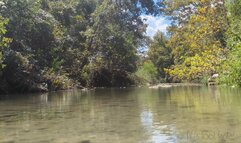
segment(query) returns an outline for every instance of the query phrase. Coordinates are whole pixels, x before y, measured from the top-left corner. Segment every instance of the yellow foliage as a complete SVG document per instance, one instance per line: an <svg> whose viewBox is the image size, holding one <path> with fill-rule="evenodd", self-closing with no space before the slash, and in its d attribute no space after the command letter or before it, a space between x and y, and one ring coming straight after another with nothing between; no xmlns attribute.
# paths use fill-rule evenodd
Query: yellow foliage
<svg viewBox="0 0 241 143"><path fill-rule="evenodd" d="M192 80L199 79L203 76L208 75L215 73L217 69L220 65L222 61L223 50L223 46L218 35L224 31L226 25L227 25L226 21L225 16L222 12L224 7L211 7L211 1L207 0L201 0L199 6L197 6L197 12L191 15L189 20L185 23L175 29L173 28L172 35L170 39L169 44L172 48L172 53L174 57L175 61L175 66L169 69L165 69L166 72L173 77L183 80Z"/></svg>

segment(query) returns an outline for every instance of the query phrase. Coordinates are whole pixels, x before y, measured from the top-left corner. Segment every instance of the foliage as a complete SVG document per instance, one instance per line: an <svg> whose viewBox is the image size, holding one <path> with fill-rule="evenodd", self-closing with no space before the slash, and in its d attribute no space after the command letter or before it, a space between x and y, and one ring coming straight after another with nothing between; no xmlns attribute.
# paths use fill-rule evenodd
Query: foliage
<svg viewBox="0 0 241 143"><path fill-rule="evenodd" d="M141 19L142 13L156 15L160 13L158 6L153 0L140 0L126 1L118 0L114 1L104 0L100 1L96 0L63 0L59 1L53 0L0 0L0 6L1 22L0 26L1 32L1 52L5 53L3 59L1 55L1 68L3 63L6 63L6 67L2 72L0 79L5 86L1 89L8 91L22 92L27 91L35 91L36 88L43 87L49 90L55 90L68 88L75 83L85 86L124 86L134 84L134 78L133 74L137 69L137 48L144 43L146 37L144 35L146 26ZM8 41L3 36L11 38L12 42L9 46L8 50L2 48L2 44L6 45ZM9 22L3 20L2 17L8 18Z"/></svg>
<svg viewBox="0 0 241 143"><path fill-rule="evenodd" d="M6 32L5 26L8 22L8 20L4 19L1 15L0 18L0 72L3 70L4 66L3 62L4 60L4 55L3 51L6 50L3 48L6 48L11 41L11 39L4 37L4 33L5 35L7 31Z"/></svg>
<svg viewBox="0 0 241 143"><path fill-rule="evenodd" d="M117 83L118 81L130 84L130 80L128 78L124 78L136 71L137 67L136 63L138 59L137 54L137 48L142 45L145 38L144 34L146 26L140 17L142 13L138 13L135 11L141 9L138 5L133 5L127 1L123 3L121 1L111 2L108 0L104 0L97 8L92 15L93 20L94 24L85 33L87 37L89 54L89 62L86 67L90 72L88 73L89 77L86 79L90 79L87 84L93 83L97 86L106 86L106 84L109 86L124 85L121 83ZM118 80L122 75L126 75L122 79L127 81ZM102 78L106 76L105 80ZM102 81L102 83L96 81ZM86 75L86 71L84 74ZM110 81L109 83L106 81ZM136 3L137 1L133 2ZM152 10L149 11L152 12ZM96 84L97 83L101 85Z"/></svg>
<svg viewBox="0 0 241 143"><path fill-rule="evenodd" d="M154 64L153 65L152 61L149 60L145 61L141 67L140 66L136 74L139 78L140 77L146 81L149 81L147 82L154 84L152 83L156 83L158 82L157 78L158 80L158 70Z"/></svg>
<svg viewBox="0 0 241 143"><path fill-rule="evenodd" d="M165 69L170 67L173 63L173 61L171 53L172 52L170 47L168 46L168 42L167 37L163 34L165 33L157 32L153 38L153 40L151 40L148 52L148 56L149 58L152 62L157 68L159 77L163 79L165 82L168 81L168 76L165 71Z"/></svg>
<svg viewBox="0 0 241 143"><path fill-rule="evenodd" d="M72 81L69 79L67 74L63 72L60 72L56 74L55 70L53 69L48 69L44 70L42 74L43 74L43 76L47 82L47 86L48 90L54 91L58 90L67 89L71 88L73 85L73 81Z"/></svg>
<svg viewBox="0 0 241 143"><path fill-rule="evenodd" d="M178 15L179 19L174 19L176 20L175 24L171 27L169 29L171 36L169 41L169 45L172 49L172 53L174 57L174 61L175 65L168 69L165 71L175 79L185 81L200 81L203 77L212 75L212 74L216 73L221 64L224 59L225 55L225 50L226 44L224 35L227 27L227 22L225 6L223 1L211 1L207 0L199 1L191 0L185 5L181 2L174 3L175 10L180 10ZM189 7L191 13L184 13L182 7ZM176 11L173 11L172 15L176 16ZM183 13L185 17L183 20Z"/></svg>
<svg viewBox="0 0 241 143"><path fill-rule="evenodd" d="M223 83L230 85L236 85L241 86L241 40L240 36L241 32L241 23L240 25L241 20L240 15L241 17L240 5L241 7L241 1L239 0L235 0L233 1L227 1L227 6L229 14L228 16L230 25L228 30L226 34L228 45L228 47L230 51L228 54L227 58L223 64L221 72L221 75L220 82Z"/></svg>
<svg viewBox="0 0 241 143"><path fill-rule="evenodd" d="M75 83L84 86L127 86L137 83L143 79L153 83L162 80L169 82L171 78L174 81L199 81L207 82L208 77L218 72L222 73L221 76L229 84L236 84L240 85L240 37L241 31L240 20L240 0L188 0L184 1L176 0L164 0L157 3L153 0L100 0L63 0L59 1L53 0L0 0L0 83L0 92L18 91L22 92L26 91L55 90L70 88ZM148 43L148 39L145 33L147 25L143 22L142 15L145 14L159 15L163 12L172 20L172 24L168 29L167 36L159 31L150 42L148 55L139 66L141 59L138 55L138 48L143 47Z"/></svg>
<svg viewBox="0 0 241 143"><path fill-rule="evenodd" d="M236 44L235 47L233 47L228 56L226 61L224 63L222 69L221 75L220 82L223 83L230 85L236 85L241 86L241 44L240 42Z"/></svg>

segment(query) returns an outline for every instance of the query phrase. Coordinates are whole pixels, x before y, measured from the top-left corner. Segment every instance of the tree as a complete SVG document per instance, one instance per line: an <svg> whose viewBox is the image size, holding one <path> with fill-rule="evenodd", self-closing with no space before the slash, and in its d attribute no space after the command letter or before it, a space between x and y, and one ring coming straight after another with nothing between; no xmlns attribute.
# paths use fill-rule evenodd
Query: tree
<svg viewBox="0 0 241 143"><path fill-rule="evenodd" d="M171 53L171 49L168 45L168 39L161 31L157 32L153 38L153 39L150 44L148 52L148 55L150 59L154 64L157 67L160 78L164 79L164 81L167 80L168 75L166 75L165 70L165 69L170 68L170 67L173 63L173 61Z"/></svg>
<svg viewBox="0 0 241 143"><path fill-rule="evenodd" d="M152 84L157 83L158 81L158 76L159 76L157 67L151 62L153 61L147 60L145 61L144 61L143 65L139 67L139 68L136 74L137 74L137 76Z"/></svg>
<svg viewBox="0 0 241 143"><path fill-rule="evenodd" d="M5 8L1 10L1 15L8 18L10 23L6 26L7 30L6 36L11 38L13 40L8 49L9 49L5 57L4 63L6 63L6 66L3 72L3 82L8 84L7 89L9 91L16 91L20 92L27 91L39 91L46 90L47 87L44 85L49 85L54 84L57 78L59 83L65 83L58 79L58 77L62 72L58 75L55 68L61 60L56 62L56 60L58 57L57 53L60 54L60 46L62 43L62 35L60 28L60 24L56 21L52 15L45 11L41 9L41 0L16 0L12 1L4 0ZM49 71L52 71L57 74L49 74ZM66 81L65 79L62 81Z"/></svg>
<svg viewBox="0 0 241 143"><path fill-rule="evenodd" d="M221 77L220 81L226 84L231 85L236 85L241 86L241 36L240 38L241 32L241 23L240 25L241 19L241 11L240 9L241 5L241 1L239 0L228 0L227 2L228 16L229 23L229 27L226 34L228 50L229 50L227 57L228 58L224 61L221 72Z"/></svg>
<svg viewBox="0 0 241 143"><path fill-rule="evenodd" d="M127 1L114 1L104 0L97 8L93 15L93 19L94 25L89 28L86 32L88 39L89 62L87 66L87 72L89 72L90 78L94 80L90 83L98 83L95 81L101 81L97 77L101 78L105 85L105 81L110 81L106 83L109 87L113 85L116 86L122 85L128 80L128 76L136 71L137 67L136 63L138 59L137 54L137 48L142 45L145 38L144 34L146 26L143 22L140 16L142 8L147 8L145 12L153 13L152 8L150 11L146 4L141 7L135 4L139 3L136 1L131 2ZM121 75L124 75L124 77L120 78ZM102 77L106 77L104 81ZM118 79L124 79L122 80L116 80Z"/></svg>
<svg viewBox="0 0 241 143"><path fill-rule="evenodd" d="M3 60L4 62L4 53L5 49L4 48L8 47L8 45L11 41L11 39L5 37L4 35L5 35L7 31L6 31L5 27L8 22L8 20L4 19L1 15L0 18L0 71L2 75L2 71L4 67Z"/></svg>
<svg viewBox="0 0 241 143"><path fill-rule="evenodd" d="M137 53L137 48L144 44L145 38L144 34L146 26L141 19L141 14L151 14L155 15L159 14L158 5L152 0L134 0L130 1L124 0L63 0L59 1L53 0L2 0L0 4L0 15L10 20L6 25L6 29L2 35L11 38L12 42L9 46L8 50L4 50L4 59L1 58L1 64L3 61L6 65L2 77L7 86L7 91L37 91L41 86L41 89L56 90L64 88L70 83L80 83L81 85L98 86L124 86L132 84L134 79L129 77L136 71L138 58ZM4 5L2 8L2 1Z"/></svg>
<svg viewBox="0 0 241 143"><path fill-rule="evenodd" d="M181 80L186 80L190 81L195 80L199 80L206 76L209 76L217 72L220 65L222 61L225 57L225 46L226 48L225 35L224 37L228 24L226 14L226 9L223 1L219 0L212 1L208 0L198 1L192 0L190 1L173 3L175 9L179 9L180 11L173 10L171 14L180 19L174 19L175 23L169 30L171 37L169 42L173 52L175 66L171 68L166 70L173 78ZM185 8L188 8L191 12L186 12Z"/></svg>

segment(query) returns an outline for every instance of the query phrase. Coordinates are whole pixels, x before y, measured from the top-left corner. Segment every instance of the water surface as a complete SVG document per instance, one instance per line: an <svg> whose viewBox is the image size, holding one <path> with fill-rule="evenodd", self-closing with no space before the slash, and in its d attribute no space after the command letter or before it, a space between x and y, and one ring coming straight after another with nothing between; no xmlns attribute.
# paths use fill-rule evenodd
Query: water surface
<svg viewBox="0 0 241 143"><path fill-rule="evenodd" d="M190 143L227 143L225 142L236 143L241 142L241 90L237 89L224 87L220 88L214 87L173 87L169 88L152 89L144 88L110 89L98 89L91 91L68 91L37 95L17 95L8 97L0 100L0 143L61 143Z"/></svg>

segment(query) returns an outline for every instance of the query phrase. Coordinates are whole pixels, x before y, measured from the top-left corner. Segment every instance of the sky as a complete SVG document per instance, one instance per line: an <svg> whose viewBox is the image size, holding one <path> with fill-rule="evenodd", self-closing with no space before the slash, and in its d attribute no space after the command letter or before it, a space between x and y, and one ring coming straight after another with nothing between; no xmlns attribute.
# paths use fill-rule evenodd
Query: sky
<svg viewBox="0 0 241 143"><path fill-rule="evenodd" d="M171 23L171 21L166 19L167 18L159 16L157 17L149 15L141 15L142 19L148 19L144 22L149 26L147 28L146 35L152 38L153 38L153 37L158 30L165 33L167 32L167 29L166 29ZM141 53L144 52L148 51L148 48L146 47L141 47L138 49Z"/></svg>
<svg viewBox="0 0 241 143"><path fill-rule="evenodd" d="M147 30L146 33L147 36L153 37L158 30L165 33L167 31L166 28L170 25L170 21L166 19L163 17L157 17L149 15L144 15L142 16L143 20L144 18L148 20L144 23L148 24Z"/></svg>

